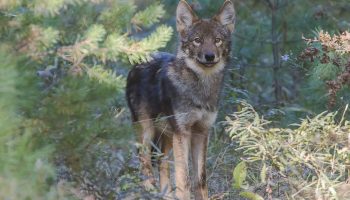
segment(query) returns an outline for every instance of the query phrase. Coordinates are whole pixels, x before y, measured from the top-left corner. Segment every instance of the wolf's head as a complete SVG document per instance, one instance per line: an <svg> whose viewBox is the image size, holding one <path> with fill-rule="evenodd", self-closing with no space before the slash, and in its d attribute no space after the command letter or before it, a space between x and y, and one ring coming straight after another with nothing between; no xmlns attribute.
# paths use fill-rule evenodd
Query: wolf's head
<svg viewBox="0 0 350 200"><path fill-rule="evenodd" d="M199 19L197 16L189 5L185 0L180 0L177 9L176 17L177 29L180 39L180 44L177 55L178 58L185 59L186 64L195 71L201 73L205 72L220 71L223 69L230 54L231 36L234 28L235 16L235 12L233 4L230 0L226 0L217 15L216 15L210 19Z"/></svg>

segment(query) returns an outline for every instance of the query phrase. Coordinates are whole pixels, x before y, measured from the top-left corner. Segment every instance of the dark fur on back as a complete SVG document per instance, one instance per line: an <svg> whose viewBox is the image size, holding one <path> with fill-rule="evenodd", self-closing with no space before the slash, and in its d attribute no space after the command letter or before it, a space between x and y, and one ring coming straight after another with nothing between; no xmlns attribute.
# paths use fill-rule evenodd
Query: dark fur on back
<svg viewBox="0 0 350 200"><path fill-rule="evenodd" d="M127 80L126 94L128 105L130 109L132 116L133 122L136 122L140 120L146 120L144 119L140 119L140 115L146 114L146 113L139 113L142 112L147 112L148 117L151 119L155 119L161 114L168 116L173 116L173 111L171 107L171 97L176 95L176 90L171 83L171 82L166 75L169 67L173 64L175 60L175 56L171 54L167 53L159 53L154 55L153 56L154 60L149 63L138 65L133 68L129 73Z"/></svg>

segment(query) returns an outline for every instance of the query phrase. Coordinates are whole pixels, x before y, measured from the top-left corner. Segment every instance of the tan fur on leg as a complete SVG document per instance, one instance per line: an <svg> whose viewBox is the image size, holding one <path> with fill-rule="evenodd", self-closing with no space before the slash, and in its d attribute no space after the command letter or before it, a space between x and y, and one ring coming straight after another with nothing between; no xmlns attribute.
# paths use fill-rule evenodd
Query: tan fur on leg
<svg viewBox="0 0 350 200"><path fill-rule="evenodd" d="M160 191L165 194L165 197L169 197L172 195L170 194L171 190L170 174L169 167L169 153L172 147L172 141L170 137L166 135L165 135L163 136L162 137L162 145L161 150L163 154L163 155L160 161L159 172L160 170Z"/></svg>
<svg viewBox="0 0 350 200"><path fill-rule="evenodd" d="M206 178L206 154L208 138L208 134L206 130L204 133L193 134L191 142L192 156L192 161L194 180L194 184L195 200L207 200L208 198L208 190Z"/></svg>
<svg viewBox="0 0 350 200"><path fill-rule="evenodd" d="M189 133L186 134L182 133L176 133L173 137L173 143L174 159L175 169L176 191L176 197L181 200L190 200L190 186L189 167L188 162L189 164L189 153L190 147L191 137Z"/></svg>

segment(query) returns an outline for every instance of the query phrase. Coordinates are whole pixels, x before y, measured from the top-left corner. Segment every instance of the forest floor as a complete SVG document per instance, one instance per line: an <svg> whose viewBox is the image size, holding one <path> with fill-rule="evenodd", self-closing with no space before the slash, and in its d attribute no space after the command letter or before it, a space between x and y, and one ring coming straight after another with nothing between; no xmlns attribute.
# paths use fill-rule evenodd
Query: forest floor
<svg viewBox="0 0 350 200"><path fill-rule="evenodd" d="M139 169L139 160L137 156L137 152L135 146L136 141L134 140L129 142L131 148L116 148L114 145L97 143L91 146L87 153L93 156L99 155L97 159L91 159L91 163L77 173L62 162L58 161L58 178L60 182L74 183L76 189L72 190L75 196L81 199L87 200L108 199L133 200L142 199L162 199L163 194L156 192L146 192L141 183L143 178ZM210 138L207 159L207 176L210 199L214 200L225 199L241 199L236 191L232 187L232 172L239 159L239 157L235 151L230 138L222 133L212 133ZM172 157L169 161L171 167L172 175L174 171ZM154 170L156 178L158 175L156 170ZM175 178L171 177L172 181Z"/></svg>

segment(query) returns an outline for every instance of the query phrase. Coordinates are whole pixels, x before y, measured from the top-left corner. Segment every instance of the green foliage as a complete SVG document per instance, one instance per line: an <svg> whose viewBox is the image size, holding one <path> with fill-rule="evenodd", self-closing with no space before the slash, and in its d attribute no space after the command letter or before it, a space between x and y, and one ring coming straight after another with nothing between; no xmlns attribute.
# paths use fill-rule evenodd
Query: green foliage
<svg viewBox="0 0 350 200"><path fill-rule="evenodd" d="M97 50L98 46L98 43L103 41L104 36L105 38L106 32L103 26L101 25L92 25L84 34L83 41L86 42L82 45L81 49L82 47L81 51L87 54L91 53Z"/></svg>
<svg viewBox="0 0 350 200"><path fill-rule="evenodd" d="M235 4L237 19L236 29L234 33L233 50L234 61L227 82L230 82L225 90L227 106L224 113L228 114L236 110L230 105L237 99L245 99L263 113L271 120L283 126L293 123L309 114L315 114L327 109L327 103L329 92L327 86L324 81L320 80L318 75L335 76L339 69L329 65L317 67L320 61L316 56L312 64L299 58L306 46L302 38L309 38L314 37L313 30L318 28L333 34L349 30L349 10L347 6L348 2L343 0L331 2L324 0L312 0L308 1L296 0L291 1L285 0L252 0L248 1L238 0ZM343 87L337 95L337 104L331 110L343 109L345 105L349 101L348 87ZM202 11L210 10L213 15L220 6L215 0L204 0L195 2L202 6ZM318 43L319 49L323 47Z"/></svg>
<svg viewBox="0 0 350 200"><path fill-rule="evenodd" d="M235 168L233 172L233 176L234 180L233 188L237 189L244 188L243 184L246 178L247 174L247 167L245 162L240 162Z"/></svg>
<svg viewBox="0 0 350 200"><path fill-rule="evenodd" d="M123 89L125 85L125 81L123 77L121 76L115 77L115 75L111 70L107 70L105 69L101 66L95 66L95 67L87 69L87 73L90 79L95 80L99 83L119 91Z"/></svg>
<svg viewBox="0 0 350 200"><path fill-rule="evenodd" d="M66 2L65 0L58 0L48 1L40 0L36 0L32 2L32 8L35 14L38 15L56 15L59 13L60 9L64 7Z"/></svg>
<svg viewBox="0 0 350 200"><path fill-rule="evenodd" d="M241 192L240 195L241 196L250 200L262 200L264 199L260 196L256 194L251 192L245 191L246 192Z"/></svg>
<svg viewBox="0 0 350 200"><path fill-rule="evenodd" d="M18 95L26 92L26 87L17 88L21 75L17 68L18 64L15 57L9 53L8 47L2 46L0 50L0 80L2 84L0 88L0 139L0 193L0 199L7 199L11 196L11 199L57 199L59 194L52 181L55 179L54 169L47 159L52 151L51 145L38 146L32 138L38 133L31 127L31 122L18 113L19 105Z"/></svg>
<svg viewBox="0 0 350 200"><path fill-rule="evenodd" d="M0 50L0 80L3 84L0 88L0 147L0 199L55 199L86 198L90 193L80 195L76 188L88 189L85 183L89 181L94 183L95 196L103 199L118 198L115 189L115 178L121 170L124 156L115 155L115 149L122 149L129 145L126 141L133 137L125 110L124 90L125 84L125 72L131 64L150 60L150 54L166 46L172 35L172 28L164 24L152 29L166 13L162 4L154 4L137 13L138 4L133 1L86 0L20 1L6 0L0 2L0 18L1 50L6 44L8 51ZM61 181L71 183L61 188ZM144 27L145 33L136 27Z"/></svg>
<svg viewBox="0 0 350 200"><path fill-rule="evenodd" d="M43 3L40 1L34 1L28 7L35 8L33 12L28 12L24 18L20 12L11 23L20 25L28 24L29 31L20 33L20 37L22 37L20 50L25 53L31 55L35 58L41 60L46 58L47 53L55 53L64 60L72 62L75 67L84 63L86 57L96 55L103 63L109 60L114 61L129 61L133 64L150 59L149 54L165 46L172 36L172 29L164 25L159 27L148 37L135 39L132 35L131 24L148 27L158 23L165 12L162 4L154 4L148 7L143 11L135 13L136 7L133 2L120 1L97 1L93 4L85 1L46 1ZM84 11L91 12L89 16L84 16L86 13L80 18L74 17L70 25L59 21L66 20L65 17L60 15L63 11L69 14L66 16L69 17L70 10L77 8ZM34 17L42 11L48 12L52 19L44 14L46 18ZM67 32L65 28L75 27L75 30L83 30L72 36L73 30ZM28 19L31 17L39 21L32 24ZM56 53L55 51L57 43L61 43ZM97 12L97 8L103 9ZM41 8L36 9L37 5ZM148 15L152 12L152 16ZM90 18L96 19L95 21Z"/></svg>
<svg viewBox="0 0 350 200"><path fill-rule="evenodd" d="M65 155L68 163L75 169L81 169L86 163L78 162L84 159L86 152L86 148L90 145L94 144L95 139L103 140L112 136L116 139L121 137L123 128L117 122L116 117L120 111L116 108L113 109L113 101L124 84L122 79L115 79L115 76L97 66L88 71L88 76L76 75L70 75L62 79L59 86L52 89L43 99L41 103L43 108L39 111L38 116L41 120L43 127L37 127L41 135L49 135L57 145L56 149L57 153ZM121 85L113 85L115 83Z"/></svg>
<svg viewBox="0 0 350 200"><path fill-rule="evenodd" d="M33 0L29 6L33 11L36 14L34 15L43 16L54 16L59 14L61 10L67 8L67 6L82 3L86 0L52 0L48 1L44 0Z"/></svg>
<svg viewBox="0 0 350 200"><path fill-rule="evenodd" d="M135 14L135 15L132 19L132 23L137 26L140 26L149 27L156 23L158 23L160 19L164 16L165 12L164 7L162 4L155 4L148 6L146 9Z"/></svg>
<svg viewBox="0 0 350 200"><path fill-rule="evenodd" d="M348 103L350 100L344 93L349 89L346 86L350 85L350 65L349 61L350 57L350 33L346 31L339 35L335 35L331 36L328 32L321 30L316 33L318 35L313 39L305 39L308 45L308 46L301 55L301 58L310 62L311 63L310 70L311 74L309 80L309 84L317 86L313 88L321 88L327 86L328 92L328 106L330 109L336 106L338 107L343 106Z"/></svg>
<svg viewBox="0 0 350 200"><path fill-rule="evenodd" d="M337 113L332 113L324 112L314 117L302 120L300 124L294 124L295 129L285 128L271 128L269 125L271 122L259 116L256 112L250 105L243 103L243 107L241 111L234 113L231 118L227 118L227 130L231 137L240 146L236 149L242 151L242 159L250 165L259 167L248 167L251 176L259 176L262 180L267 177L267 182L262 181L266 188L267 194L272 197L277 191L276 185L288 187L286 194L289 198L296 199L345 199L350 197L344 191L349 189L350 186L345 183L348 175L350 155L348 140L350 127L350 122L344 118L346 110L340 116L340 120L336 121ZM260 183L256 182L259 178L257 177L248 179L250 191L254 191L254 187L259 187ZM274 176L279 178L272 178Z"/></svg>
<svg viewBox="0 0 350 200"><path fill-rule="evenodd" d="M116 61L116 58L120 57L121 55L124 51L123 47L125 47L129 44L126 41L126 36L122 35L117 35L119 34L115 33L108 36L103 45L106 50L107 51L103 54L101 55L103 56L102 59L104 60L108 59L114 61Z"/></svg>
<svg viewBox="0 0 350 200"><path fill-rule="evenodd" d="M99 20L109 32L115 32L119 34L124 33L122 32L126 29L130 31L130 27L131 27L130 23L133 17L136 10L136 5L135 7L134 1L117 1L113 4L108 6L104 12L103 11L99 17Z"/></svg>
<svg viewBox="0 0 350 200"><path fill-rule="evenodd" d="M142 40L131 45L128 49L128 57L130 62L132 63L136 63L139 61L146 62L150 60L151 59L150 54L151 53L160 48L165 47L165 46L168 40L169 41L173 31L172 28L171 28L164 26L160 26L150 36Z"/></svg>
<svg viewBox="0 0 350 200"><path fill-rule="evenodd" d="M1 1L0 4L0 9L12 9L14 7L18 6L21 2L21 0L9 0L7 1Z"/></svg>
<svg viewBox="0 0 350 200"><path fill-rule="evenodd" d="M34 30L35 32L39 32L40 36L39 35L38 41L35 42L39 45L41 45L37 48L41 51L44 51L51 48L57 43L59 36L59 31L55 30L51 27L45 28L47 29L42 29L40 30L40 27L37 27L39 30ZM32 28L35 29L35 27Z"/></svg>

